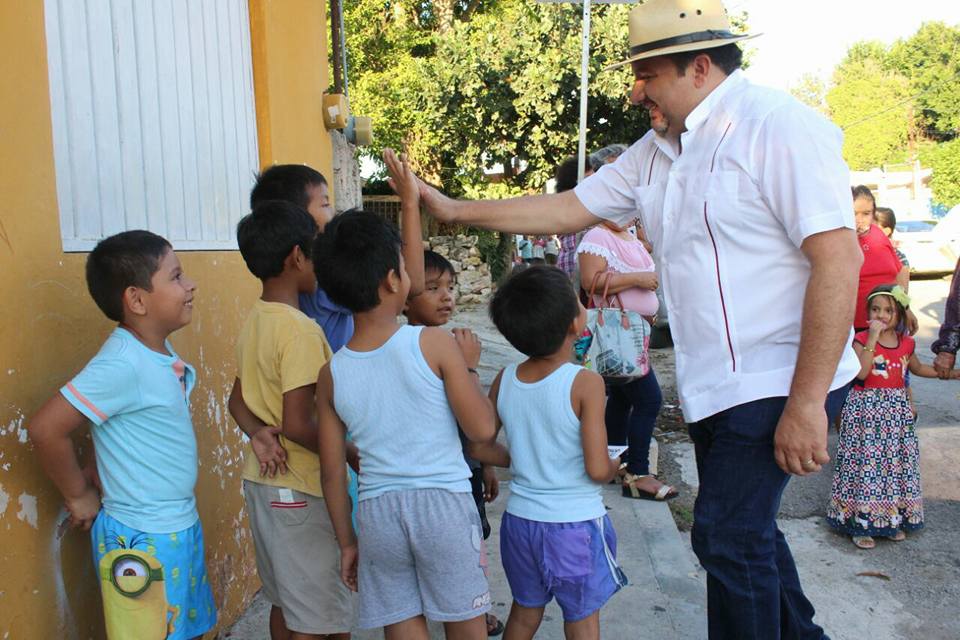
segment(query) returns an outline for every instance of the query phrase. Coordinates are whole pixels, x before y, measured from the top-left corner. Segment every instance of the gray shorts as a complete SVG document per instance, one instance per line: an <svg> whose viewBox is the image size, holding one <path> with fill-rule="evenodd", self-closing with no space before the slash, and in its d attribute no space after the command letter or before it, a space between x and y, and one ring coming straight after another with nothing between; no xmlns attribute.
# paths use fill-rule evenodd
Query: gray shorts
<svg viewBox="0 0 960 640"><path fill-rule="evenodd" d="M485 613L490 609L490 595L486 576L487 556L476 506L470 493L454 493L440 489L420 489L391 492L359 503L358 516L360 628L374 628L390 625L421 615L435 621L450 622L469 620Z"/></svg>
<svg viewBox="0 0 960 640"><path fill-rule="evenodd" d="M354 626L354 597L341 580L339 546L323 499L293 490L261 484L245 480L243 487L255 549L257 566L265 598L273 605L282 609L287 628L296 632L310 634L348 633Z"/></svg>

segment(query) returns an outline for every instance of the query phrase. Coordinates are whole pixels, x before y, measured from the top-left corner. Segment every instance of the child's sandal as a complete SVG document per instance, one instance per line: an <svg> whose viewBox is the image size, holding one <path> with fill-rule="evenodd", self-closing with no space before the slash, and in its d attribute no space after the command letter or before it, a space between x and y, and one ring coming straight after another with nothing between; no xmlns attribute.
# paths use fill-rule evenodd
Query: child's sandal
<svg viewBox="0 0 960 640"><path fill-rule="evenodd" d="M894 535L888 536L888 539L892 541L899 542L904 541L907 537L905 532L900 528Z"/></svg>
<svg viewBox="0 0 960 640"><path fill-rule="evenodd" d="M866 550L875 549L876 544L873 538L869 536L852 536L852 541L854 545L860 549Z"/></svg>

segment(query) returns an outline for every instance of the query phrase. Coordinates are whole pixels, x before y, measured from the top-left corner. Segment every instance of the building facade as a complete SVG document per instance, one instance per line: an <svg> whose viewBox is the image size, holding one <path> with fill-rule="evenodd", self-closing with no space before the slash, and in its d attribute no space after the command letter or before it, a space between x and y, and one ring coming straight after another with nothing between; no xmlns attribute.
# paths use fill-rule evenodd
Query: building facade
<svg viewBox="0 0 960 640"><path fill-rule="evenodd" d="M197 495L207 543L207 561L223 628L236 618L259 587L240 486L243 441L225 406L235 374L234 345L241 323L260 290L235 248L234 225L243 213L255 170L276 163L306 163L330 176L333 149L322 119L322 95L328 84L326 18L324 0L136 0L30 0L0 3L0 172L0 295L0 634L0 638L100 638L104 635L98 581L93 568L87 533L63 530L62 499L42 473L26 433L27 419L92 357L113 327L88 296L83 276L86 252L101 238L127 228L148 228L169 238L199 289L192 323L171 338L180 354L198 369L198 384L190 399L201 459ZM88 448L88 437L77 437L78 448Z"/></svg>

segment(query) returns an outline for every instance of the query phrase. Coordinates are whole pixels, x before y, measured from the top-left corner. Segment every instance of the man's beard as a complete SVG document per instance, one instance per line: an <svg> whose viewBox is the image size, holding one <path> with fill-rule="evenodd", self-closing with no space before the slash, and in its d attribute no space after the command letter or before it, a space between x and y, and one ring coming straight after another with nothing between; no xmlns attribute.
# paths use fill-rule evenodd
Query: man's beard
<svg viewBox="0 0 960 640"><path fill-rule="evenodd" d="M664 136L667 132L669 128L669 122L665 116L661 113L655 116L652 113L650 119L651 127L657 135Z"/></svg>

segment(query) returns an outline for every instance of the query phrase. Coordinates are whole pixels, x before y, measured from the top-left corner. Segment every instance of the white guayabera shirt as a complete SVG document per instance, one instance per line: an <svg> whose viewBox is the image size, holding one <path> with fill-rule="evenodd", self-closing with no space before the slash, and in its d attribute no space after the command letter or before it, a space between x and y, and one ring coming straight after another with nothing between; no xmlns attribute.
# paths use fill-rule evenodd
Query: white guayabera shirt
<svg viewBox="0 0 960 640"><path fill-rule="evenodd" d="M685 419L691 423L752 400L788 395L799 349L803 303L811 266L799 247L808 236L837 228L854 228L848 169L841 156L842 134L835 125L785 93L751 84L740 71L735 71L689 114L680 142L681 152L651 130L621 156L576 187L575 193L591 214L623 224L637 215L638 210L663 272L664 290L676 352L678 387ZM831 390L852 381L860 365L849 345L842 355Z"/></svg>

